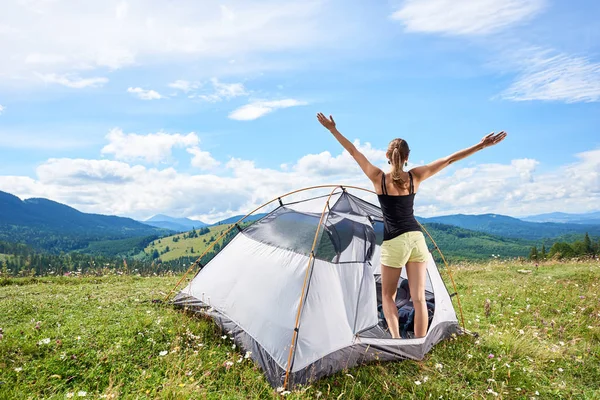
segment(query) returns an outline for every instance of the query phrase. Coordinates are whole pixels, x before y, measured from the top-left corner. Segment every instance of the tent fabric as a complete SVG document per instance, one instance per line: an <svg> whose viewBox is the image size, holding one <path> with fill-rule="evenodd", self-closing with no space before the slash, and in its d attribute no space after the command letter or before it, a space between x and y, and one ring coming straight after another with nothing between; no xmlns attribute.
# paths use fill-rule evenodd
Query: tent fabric
<svg viewBox="0 0 600 400"><path fill-rule="evenodd" d="M273 387L282 386L289 370L289 385L305 384L352 366L378 360L421 359L438 342L457 330L458 323L450 297L432 257L427 264L427 295L435 301L435 310L427 336L419 339L393 339L381 326L377 308L381 300L380 287L379 246L382 237L378 232L382 217L380 208L344 191L331 196L328 208L324 196L288 204L282 204L260 220L245 228L206 265L174 299L174 303L210 317L245 351L250 351L252 359L261 367ZM296 340L289 354L299 309L300 313Z"/></svg>

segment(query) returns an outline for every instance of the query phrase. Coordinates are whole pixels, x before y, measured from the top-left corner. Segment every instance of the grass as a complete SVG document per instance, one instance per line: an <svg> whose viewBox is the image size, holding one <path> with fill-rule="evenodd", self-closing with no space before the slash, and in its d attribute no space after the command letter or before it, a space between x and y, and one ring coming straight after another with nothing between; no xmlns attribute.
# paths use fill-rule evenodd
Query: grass
<svg viewBox="0 0 600 400"><path fill-rule="evenodd" d="M211 322L182 312L164 304L155 304L151 300L163 297L179 277L106 276L102 277L74 277L5 279L0 287L0 326L5 332L0 344L0 399L64 399L72 394L73 398L170 399L205 398L220 399L275 398L281 397L266 382L259 369L226 339ZM407 361L366 365L339 373L291 393L286 397L296 399L340 399L461 398L548 399L557 398L600 399L600 263L543 264L537 269L531 265L495 263L454 266L454 276L459 286L467 327L480 337L461 336L439 343L421 362Z"/></svg>
<svg viewBox="0 0 600 400"><path fill-rule="evenodd" d="M155 249L159 252L161 260L165 262L188 256L199 256L211 244L210 239L212 237L216 240L224 231L231 227L231 224L209 227L210 232L195 238L190 238L184 239L184 233L174 235L156 240L150 243L144 250L145 253L151 255ZM164 252L167 246L169 247L169 252ZM173 239L178 240L176 243Z"/></svg>

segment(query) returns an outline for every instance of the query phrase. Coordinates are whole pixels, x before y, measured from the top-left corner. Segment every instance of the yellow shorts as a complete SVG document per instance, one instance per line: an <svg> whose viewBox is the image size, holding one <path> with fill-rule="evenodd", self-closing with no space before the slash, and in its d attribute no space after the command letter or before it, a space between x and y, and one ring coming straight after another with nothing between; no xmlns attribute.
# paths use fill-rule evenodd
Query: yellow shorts
<svg viewBox="0 0 600 400"><path fill-rule="evenodd" d="M384 241L381 246L381 255L380 260L383 265L396 268L401 268L405 266L407 262L427 262L429 251L423 233L419 231L412 231L403 234L392 239Z"/></svg>

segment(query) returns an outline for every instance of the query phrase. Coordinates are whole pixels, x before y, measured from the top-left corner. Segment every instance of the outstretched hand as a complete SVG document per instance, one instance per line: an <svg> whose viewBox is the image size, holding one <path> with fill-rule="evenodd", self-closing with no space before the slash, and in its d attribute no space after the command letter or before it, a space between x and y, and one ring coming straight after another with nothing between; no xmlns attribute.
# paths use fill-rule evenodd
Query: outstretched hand
<svg viewBox="0 0 600 400"><path fill-rule="evenodd" d="M487 147L495 145L499 143L506 138L507 134L505 131L502 131L496 134L493 132L484 137L481 141L481 145L482 144L484 148Z"/></svg>
<svg viewBox="0 0 600 400"><path fill-rule="evenodd" d="M330 130L334 129L336 126L336 124L331 114L328 119L323 113L318 113L317 116L318 121L327 129Z"/></svg>

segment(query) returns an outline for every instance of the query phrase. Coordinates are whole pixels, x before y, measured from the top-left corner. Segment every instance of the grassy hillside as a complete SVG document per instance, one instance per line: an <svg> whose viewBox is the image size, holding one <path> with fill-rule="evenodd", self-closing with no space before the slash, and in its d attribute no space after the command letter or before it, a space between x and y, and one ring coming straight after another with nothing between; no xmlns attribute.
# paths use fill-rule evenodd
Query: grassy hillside
<svg viewBox="0 0 600 400"><path fill-rule="evenodd" d="M180 277L108 276L104 277L20 279L5 280L0 288L0 326L4 331L0 346L0 399L44 398L49 399L79 398L160 399L210 398L217 399L280 398L266 382L260 370L221 334L214 323L185 313L166 304L153 304L150 300L162 297ZM514 399L600 398L600 265L596 263L541 265L538 271L527 265L498 263L464 266L455 270L468 328L479 333L481 337L462 336L440 343L421 362L407 361L366 365L341 372L287 395L291 399L307 399L496 398ZM490 299L489 314L485 310L486 299ZM532 273L519 273L528 268Z"/></svg>
<svg viewBox="0 0 600 400"><path fill-rule="evenodd" d="M220 225L207 228L209 233L202 234L192 238L184 238L190 232L173 235L152 241L144 250L145 253L151 256L156 249L162 261L169 261L177 259L181 257L200 256L204 250L226 230L232 225L228 224L226 225Z"/></svg>

